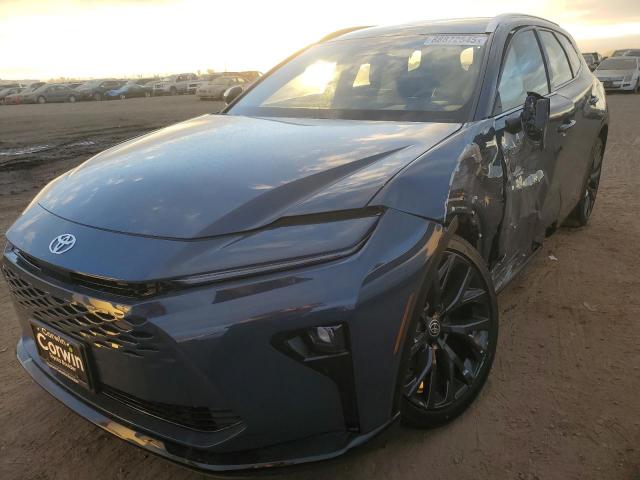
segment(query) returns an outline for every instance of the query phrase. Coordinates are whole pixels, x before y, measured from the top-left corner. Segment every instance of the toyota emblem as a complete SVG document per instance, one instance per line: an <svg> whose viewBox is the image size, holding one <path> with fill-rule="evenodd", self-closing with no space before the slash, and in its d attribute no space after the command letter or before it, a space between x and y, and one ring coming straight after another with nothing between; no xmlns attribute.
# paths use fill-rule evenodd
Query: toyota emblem
<svg viewBox="0 0 640 480"><path fill-rule="evenodd" d="M67 233L68 234L63 234L56 237L52 240L49 246L50 252L54 254L62 254L66 252L72 248L75 244L76 240L75 236Z"/></svg>

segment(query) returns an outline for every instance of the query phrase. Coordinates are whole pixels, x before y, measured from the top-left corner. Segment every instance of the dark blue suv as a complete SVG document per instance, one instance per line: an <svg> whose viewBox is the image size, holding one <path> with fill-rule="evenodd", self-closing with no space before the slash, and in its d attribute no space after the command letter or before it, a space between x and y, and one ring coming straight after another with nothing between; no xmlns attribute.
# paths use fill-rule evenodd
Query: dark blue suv
<svg viewBox="0 0 640 480"><path fill-rule="evenodd" d="M444 424L463 412L485 384L495 354L498 331L497 294L562 223L587 224L596 197L608 131L608 115L604 90L583 60L569 34L552 22L520 14L491 18L430 22L338 32L295 54L243 92L228 90L229 105L222 113L202 116L120 144L90 159L45 187L8 231L2 266L23 325L16 355L37 383L80 415L117 436L157 454L200 469L225 470L289 464L334 457L367 440L398 418L413 426L428 428Z"/></svg>

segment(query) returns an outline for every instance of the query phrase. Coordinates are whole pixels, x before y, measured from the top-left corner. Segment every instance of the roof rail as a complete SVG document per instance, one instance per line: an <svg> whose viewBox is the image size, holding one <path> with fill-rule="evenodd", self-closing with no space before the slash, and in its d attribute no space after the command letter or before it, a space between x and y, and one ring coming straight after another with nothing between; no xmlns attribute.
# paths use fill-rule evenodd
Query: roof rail
<svg viewBox="0 0 640 480"><path fill-rule="evenodd" d="M508 20L512 20L520 18L529 18L539 20L553 24L559 26L557 23L541 17L527 14L513 13L505 13L493 17L487 26L487 32L491 32L495 31L499 24L503 23Z"/></svg>
<svg viewBox="0 0 640 480"><path fill-rule="evenodd" d="M328 41L350 32L372 27L369 25L365 26L356 26L344 28L333 32L321 38L317 43L320 43Z"/></svg>

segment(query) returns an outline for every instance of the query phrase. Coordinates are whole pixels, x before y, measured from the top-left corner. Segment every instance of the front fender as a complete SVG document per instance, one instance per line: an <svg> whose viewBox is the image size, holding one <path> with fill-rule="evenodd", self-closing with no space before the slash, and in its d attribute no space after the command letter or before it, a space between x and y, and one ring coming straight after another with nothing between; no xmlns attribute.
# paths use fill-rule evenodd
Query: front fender
<svg viewBox="0 0 640 480"><path fill-rule="evenodd" d="M436 221L448 226L454 217L458 217L461 225L460 233L479 250L484 259L489 258L491 247L500 226L504 209L504 171L496 140L494 124L492 118L467 125L439 145L416 160L388 183L371 201L369 205L384 206Z"/></svg>

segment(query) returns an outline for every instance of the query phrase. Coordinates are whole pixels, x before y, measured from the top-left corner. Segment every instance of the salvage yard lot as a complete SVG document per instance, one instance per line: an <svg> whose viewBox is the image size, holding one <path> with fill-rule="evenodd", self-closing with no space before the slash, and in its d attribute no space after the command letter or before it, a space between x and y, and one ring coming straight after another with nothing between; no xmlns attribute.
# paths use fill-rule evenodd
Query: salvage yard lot
<svg viewBox="0 0 640 480"><path fill-rule="evenodd" d="M611 123L600 192L589 226L582 229L562 229L549 238L531 264L500 294L501 330L496 362L485 389L467 413L450 425L433 431L418 431L395 425L369 444L333 461L271 472L279 478L350 479L392 478L399 479L640 479L640 273L640 219L640 95L610 95ZM0 422L0 478L41 479L67 478L194 479L200 476L134 448L80 419L39 388L18 365L14 348L19 329L4 282L0 281ZM41 187L51 179L112 144L177 121L221 109L221 103L202 102L191 95L118 101L0 107L0 232L4 232Z"/></svg>

